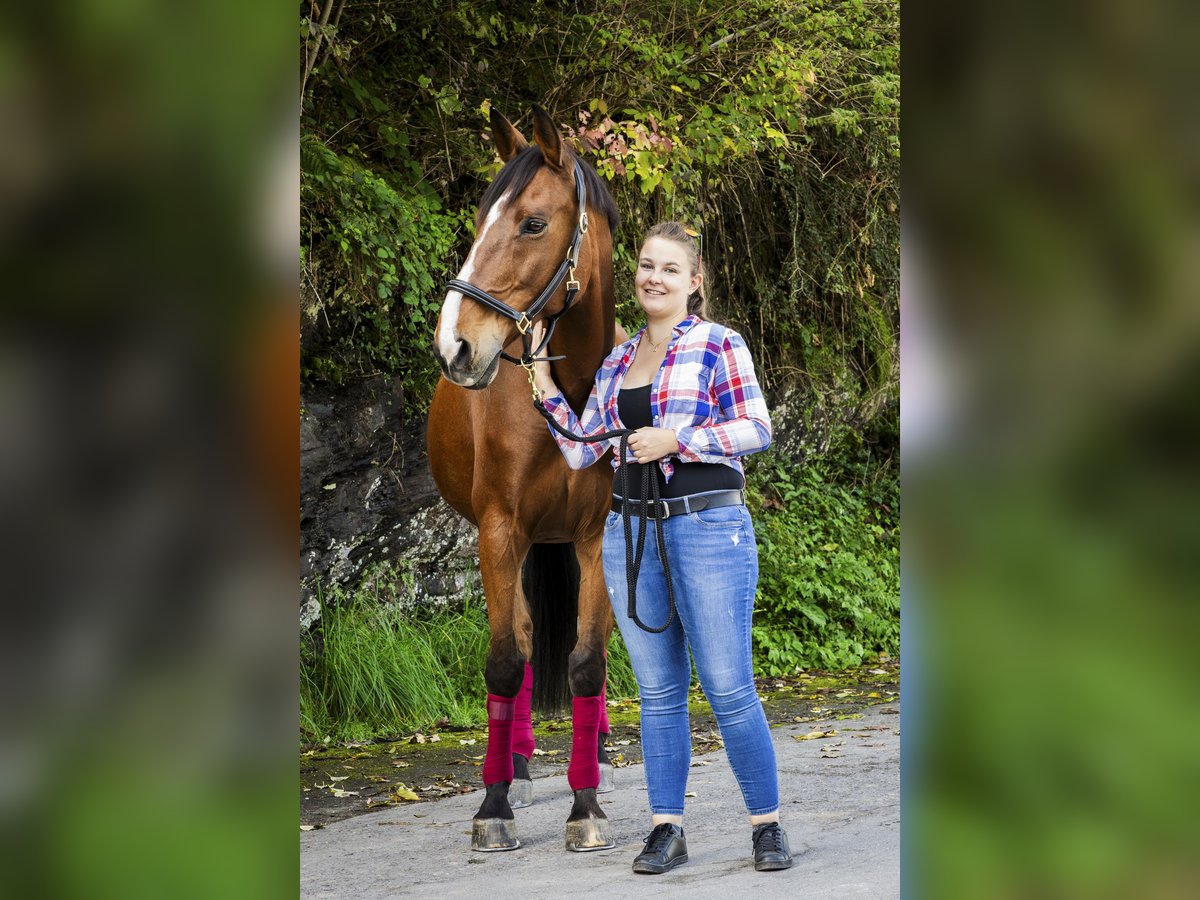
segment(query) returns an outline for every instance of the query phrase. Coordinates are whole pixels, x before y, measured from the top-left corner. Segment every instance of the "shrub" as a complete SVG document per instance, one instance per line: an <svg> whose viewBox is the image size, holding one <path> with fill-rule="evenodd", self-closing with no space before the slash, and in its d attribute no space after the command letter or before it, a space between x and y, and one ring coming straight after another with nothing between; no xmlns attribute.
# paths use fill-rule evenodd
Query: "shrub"
<svg viewBox="0 0 1200 900"><path fill-rule="evenodd" d="M788 675L809 667L837 670L859 664L882 653L899 653L899 483L893 466L872 471L863 466L838 466L828 458L801 466L769 451L751 468L747 494L755 519L760 555L760 576L753 630L756 674L772 676Z"/></svg>

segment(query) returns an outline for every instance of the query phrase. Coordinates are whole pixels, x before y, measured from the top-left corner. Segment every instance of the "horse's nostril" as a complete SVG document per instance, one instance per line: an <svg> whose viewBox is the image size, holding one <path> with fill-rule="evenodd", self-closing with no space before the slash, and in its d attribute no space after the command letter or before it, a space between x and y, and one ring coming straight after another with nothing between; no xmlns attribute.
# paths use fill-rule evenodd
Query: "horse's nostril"
<svg viewBox="0 0 1200 900"><path fill-rule="evenodd" d="M472 347L468 341L462 340L459 343L459 348L453 359L452 365L458 368L465 368L470 361L472 354Z"/></svg>

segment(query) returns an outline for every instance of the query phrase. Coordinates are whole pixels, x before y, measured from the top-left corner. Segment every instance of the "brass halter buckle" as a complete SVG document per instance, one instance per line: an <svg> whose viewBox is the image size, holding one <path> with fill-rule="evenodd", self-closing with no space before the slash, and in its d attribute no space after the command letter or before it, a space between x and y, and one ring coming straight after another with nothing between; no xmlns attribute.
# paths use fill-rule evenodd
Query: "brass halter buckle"
<svg viewBox="0 0 1200 900"><path fill-rule="evenodd" d="M543 398L542 392L536 387L536 372L534 358L531 356L526 359L521 360L520 365L525 369L529 382L534 403L540 403Z"/></svg>

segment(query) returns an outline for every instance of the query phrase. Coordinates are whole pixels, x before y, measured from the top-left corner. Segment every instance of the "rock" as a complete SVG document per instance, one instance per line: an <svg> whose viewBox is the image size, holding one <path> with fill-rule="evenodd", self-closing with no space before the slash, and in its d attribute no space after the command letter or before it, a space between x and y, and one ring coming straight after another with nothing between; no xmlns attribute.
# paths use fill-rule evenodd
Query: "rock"
<svg viewBox="0 0 1200 900"><path fill-rule="evenodd" d="M476 529L451 510L438 495L426 462L424 416L406 418L399 380L380 377L341 389L307 389L303 392L300 432L301 474L301 628L309 628L319 619L316 586L354 588L374 571L401 584L388 586L400 604L459 606L469 591L478 591Z"/></svg>

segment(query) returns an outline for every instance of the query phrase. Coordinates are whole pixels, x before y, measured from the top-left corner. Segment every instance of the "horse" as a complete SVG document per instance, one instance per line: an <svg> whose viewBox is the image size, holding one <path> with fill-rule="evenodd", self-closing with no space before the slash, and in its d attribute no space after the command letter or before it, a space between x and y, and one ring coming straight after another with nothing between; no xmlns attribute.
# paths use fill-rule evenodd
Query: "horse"
<svg viewBox="0 0 1200 900"><path fill-rule="evenodd" d="M603 525L611 503L612 472L606 458L581 471L571 471L531 402L532 370L502 363L548 349L554 378L577 414L583 409L602 360L624 334L614 317L612 238L619 221L614 201L595 171L578 159L550 117L536 105L532 112L533 142L528 142L501 113L490 110L491 137L503 166L481 198L476 218L476 238L457 279L451 281L435 328L434 351L442 371L428 413L427 440L430 469L440 494L451 507L478 527L480 568L488 613L490 640L485 672L488 695L488 737L483 773L486 796L473 820L472 850L512 850L520 846L513 810L533 801L527 763L533 748L530 705L545 713L560 710L571 698L573 735L568 780L575 798L566 823L566 848L577 852L614 847L613 830L595 795L611 787L612 767L603 747L609 731L605 705L606 649L615 623L604 581L601 553ZM540 318L550 323L543 349L530 347L530 328Z"/></svg>

